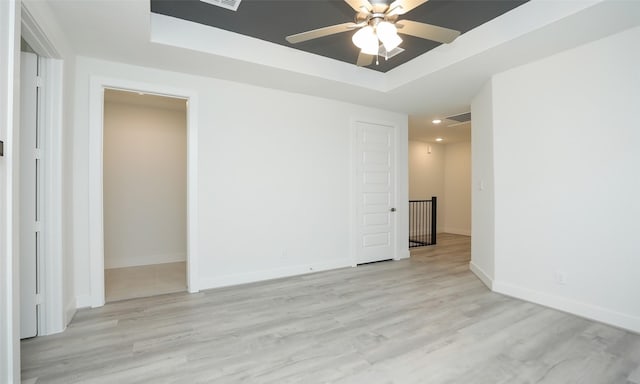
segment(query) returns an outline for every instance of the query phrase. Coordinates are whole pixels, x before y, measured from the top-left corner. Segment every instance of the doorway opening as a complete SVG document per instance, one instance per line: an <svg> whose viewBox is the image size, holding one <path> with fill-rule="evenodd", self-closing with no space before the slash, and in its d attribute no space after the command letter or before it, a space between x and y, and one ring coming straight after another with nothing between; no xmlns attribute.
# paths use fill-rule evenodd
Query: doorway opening
<svg viewBox="0 0 640 384"><path fill-rule="evenodd" d="M105 302L179 292L187 289L187 99L105 88L104 93L103 126L103 205Z"/></svg>
<svg viewBox="0 0 640 384"><path fill-rule="evenodd" d="M409 239L412 255L432 252L427 246L440 243L441 239L449 239L448 235L471 236L471 116L469 112L444 118L436 116L425 117L409 116L409 196L411 205L416 205L419 212L411 211L410 235ZM429 226L432 222L433 226L426 236L422 235L424 226Z"/></svg>
<svg viewBox="0 0 640 384"><path fill-rule="evenodd" d="M90 302L81 302L83 306L100 307L105 304L104 210L103 197L104 189L103 166L104 98L106 90L119 90L137 94L157 95L184 101L186 108L187 164L186 187L186 260L187 290L191 293L198 292L198 243L197 239L198 229L198 135L198 94L192 90L172 87L156 83L139 82L123 79L91 76L90 81L89 106L89 215L88 230L91 293Z"/></svg>

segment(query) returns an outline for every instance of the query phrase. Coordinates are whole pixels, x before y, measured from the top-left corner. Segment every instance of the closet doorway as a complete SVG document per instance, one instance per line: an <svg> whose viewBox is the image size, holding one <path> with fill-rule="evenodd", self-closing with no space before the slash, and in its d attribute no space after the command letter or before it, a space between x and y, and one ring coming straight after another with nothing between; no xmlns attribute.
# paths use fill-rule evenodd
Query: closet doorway
<svg viewBox="0 0 640 384"><path fill-rule="evenodd" d="M187 105L186 99L112 89L104 89L103 130L103 200L105 300L109 302L176 292L187 290Z"/></svg>

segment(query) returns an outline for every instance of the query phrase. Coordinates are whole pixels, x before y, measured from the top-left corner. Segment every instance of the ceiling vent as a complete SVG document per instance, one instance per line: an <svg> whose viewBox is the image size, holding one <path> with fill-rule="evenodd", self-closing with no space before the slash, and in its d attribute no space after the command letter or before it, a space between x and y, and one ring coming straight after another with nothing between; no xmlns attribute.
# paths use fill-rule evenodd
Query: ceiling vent
<svg viewBox="0 0 640 384"><path fill-rule="evenodd" d="M470 122L471 120L471 112L467 112L461 114L449 116L444 119L449 123L446 127L454 127L466 124Z"/></svg>
<svg viewBox="0 0 640 384"><path fill-rule="evenodd" d="M242 0L199 0L206 3L207 3L227 9L234 11L237 11L238 8L241 1Z"/></svg>
<svg viewBox="0 0 640 384"><path fill-rule="evenodd" d="M456 122L459 123L463 123L470 122L471 120L471 112L468 112L460 114L446 117L447 120L451 120Z"/></svg>

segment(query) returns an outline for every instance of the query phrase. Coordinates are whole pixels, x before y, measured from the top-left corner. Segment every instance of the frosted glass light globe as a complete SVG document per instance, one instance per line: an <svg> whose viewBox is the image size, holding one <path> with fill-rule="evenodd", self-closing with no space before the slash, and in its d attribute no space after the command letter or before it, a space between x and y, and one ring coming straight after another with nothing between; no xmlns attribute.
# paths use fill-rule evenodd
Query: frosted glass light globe
<svg viewBox="0 0 640 384"><path fill-rule="evenodd" d="M372 26L367 26L362 28L355 33L352 38L353 43L359 48L361 49L363 53L371 55L378 55L378 38Z"/></svg>
<svg viewBox="0 0 640 384"><path fill-rule="evenodd" d="M397 29L394 24L386 21L381 21L376 27L376 32L377 36L383 44L387 52L388 52L399 46L400 43L402 43L402 39L397 35Z"/></svg>

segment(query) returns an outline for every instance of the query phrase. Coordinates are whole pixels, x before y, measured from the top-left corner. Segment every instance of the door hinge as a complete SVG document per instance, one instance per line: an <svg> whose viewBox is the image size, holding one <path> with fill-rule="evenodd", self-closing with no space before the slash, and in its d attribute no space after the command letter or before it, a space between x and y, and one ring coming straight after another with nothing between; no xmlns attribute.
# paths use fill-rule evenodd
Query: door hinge
<svg viewBox="0 0 640 384"><path fill-rule="evenodd" d="M36 294L35 297L35 301L36 305L39 305L43 304L44 301L43 296L42 294Z"/></svg>
<svg viewBox="0 0 640 384"><path fill-rule="evenodd" d="M36 79L36 87L41 88L43 87L44 83L44 81L42 77L41 76L37 76Z"/></svg>
<svg viewBox="0 0 640 384"><path fill-rule="evenodd" d="M41 232L42 228L41 222L39 221L35 221L33 227L34 232Z"/></svg>
<svg viewBox="0 0 640 384"><path fill-rule="evenodd" d="M38 148L34 149L34 159L41 159L42 153L41 149L36 149Z"/></svg>

